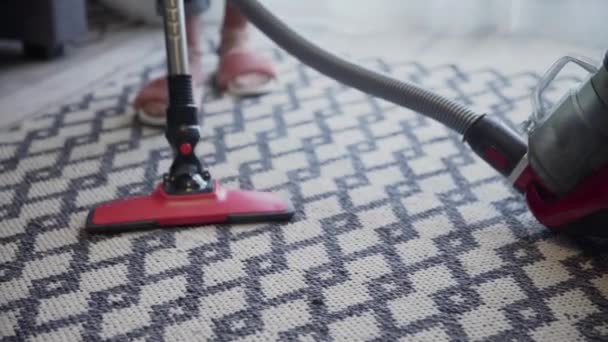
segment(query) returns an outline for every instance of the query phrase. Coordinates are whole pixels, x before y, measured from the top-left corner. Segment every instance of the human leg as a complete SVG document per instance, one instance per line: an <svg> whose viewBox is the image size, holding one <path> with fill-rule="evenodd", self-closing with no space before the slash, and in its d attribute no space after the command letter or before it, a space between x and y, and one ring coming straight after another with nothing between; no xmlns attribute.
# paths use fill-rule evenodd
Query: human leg
<svg viewBox="0 0 608 342"><path fill-rule="evenodd" d="M184 8L186 16L186 36L190 69L195 89L195 94L198 106L200 105L202 94L202 84L204 80L202 67L201 26L202 13L209 7L209 0L184 0ZM155 126L162 126L165 124L166 110L168 103L168 96L167 77L163 76L150 82L143 87L137 95L133 104L137 112L138 117L143 123ZM162 0L157 0L157 6L160 8Z"/></svg>
<svg viewBox="0 0 608 342"><path fill-rule="evenodd" d="M228 1L226 1L224 18L221 30L221 40L218 52L220 57L219 69L216 76L216 82L219 87L235 95L257 95L265 93L272 90L274 85L275 73L270 61L257 52L248 47L249 35L249 24L245 16L234 6Z"/></svg>

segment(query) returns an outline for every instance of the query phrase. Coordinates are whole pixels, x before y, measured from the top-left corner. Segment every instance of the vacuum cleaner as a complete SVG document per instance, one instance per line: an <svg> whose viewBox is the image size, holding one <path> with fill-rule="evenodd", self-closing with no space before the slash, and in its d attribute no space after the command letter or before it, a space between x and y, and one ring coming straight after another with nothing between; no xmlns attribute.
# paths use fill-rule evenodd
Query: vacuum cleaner
<svg viewBox="0 0 608 342"><path fill-rule="evenodd" d="M294 214L292 203L270 193L226 189L213 179L208 169L203 167L195 152L196 146L200 139L200 127L198 119L198 109L195 104L193 96L192 78L188 68L184 9L183 0L164 0L162 8L167 58L169 102L165 135L173 150L174 158L168 172L152 194L119 200L103 204L93 209L88 216L85 230L91 233L119 233L132 230L218 223L251 223L263 221L282 221L291 219Z"/></svg>
<svg viewBox="0 0 608 342"><path fill-rule="evenodd" d="M534 108L526 127L527 143L522 135L490 116L477 113L452 100L412 84L394 79L344 60L322 49L293 31L256 0L229 0L262 32L286 51L308 66L341 83L371 95L410 109L441 123L463 136L463 140L481 158L507 179L512 186L523 195L531 212L540 223L558 232L600 236L608 236L608 229L603 228L608 222L608 53L601 63L582 58L567 56L556 62L540 80L532 96ZM177 176L185 177L187 183L194 179L192 175L200 175L201 182L194 191L199 192L208 182L208 173L198 173L196 158L190 153L184 154L181 147L185 140L192 146L198 138L195 109L184 95L190 86L188 77L184 75L184 60L172 56L183 56L185 47L179 44L171 23L166 21L166 30L171 77L169 119L167 138L177 151L176 160L162 186L153 196L111 203L92 212L88 226L91 231L103 231L102 226L120 227L153 224L167 225L223 222L234 216L238 218L289 219L294 212L288 204L278 201L269 195L256 193L241 196L241 192L232 193L246 209L238 206L225 206L215 215L205 215L206 205L215 208L221 201L215 189L206 194L196 194L192 201L188 201L189 192L184 190L184 184L170 181ZM589 76L576 88L568 93L549 110L543 107L542 94L567 63L575 63L589 72ZM137 210L128 214L128 206L138 210L142 204L155 202L149 209L165 208L154 214ZM166 0L166 4L175 4L182 0ZM176 26L183 15L177 15ZM181 67L172 66L178 60ZM122 214L112 214L112 208ZM197 216L192 214L198 211L204 213Z"/></svg>

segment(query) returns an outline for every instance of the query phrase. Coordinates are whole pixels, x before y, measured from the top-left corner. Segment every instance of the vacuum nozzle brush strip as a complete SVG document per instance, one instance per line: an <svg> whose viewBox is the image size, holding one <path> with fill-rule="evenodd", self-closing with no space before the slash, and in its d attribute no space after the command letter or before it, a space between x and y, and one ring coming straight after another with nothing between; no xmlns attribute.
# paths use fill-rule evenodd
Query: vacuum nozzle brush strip
<svg viewBox="0 0 608 342"><path fill-rule="evenodd" d="M278 19L256 0L231 0L254 25L280 46L306 64L327 76L361 91L413 110L431 118L462 134L481 116L456 102L415 85L397 80L369 70L344 60L322 49L299 35Z"/></svg>

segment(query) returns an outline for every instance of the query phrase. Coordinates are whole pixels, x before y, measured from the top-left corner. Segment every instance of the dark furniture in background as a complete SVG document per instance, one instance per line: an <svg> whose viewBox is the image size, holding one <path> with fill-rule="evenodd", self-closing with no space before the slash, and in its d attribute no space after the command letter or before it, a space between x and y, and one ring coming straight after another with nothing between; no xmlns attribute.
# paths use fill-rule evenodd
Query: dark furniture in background
<svg viewBox="0 0 608 342"><path fill-rule="evenodd" d="M86 0L0 0L0 39L18 40L23 43L24 53L28 56L38 58L53 58L63 54L65 44L79 39L87 32Z"/></svg>

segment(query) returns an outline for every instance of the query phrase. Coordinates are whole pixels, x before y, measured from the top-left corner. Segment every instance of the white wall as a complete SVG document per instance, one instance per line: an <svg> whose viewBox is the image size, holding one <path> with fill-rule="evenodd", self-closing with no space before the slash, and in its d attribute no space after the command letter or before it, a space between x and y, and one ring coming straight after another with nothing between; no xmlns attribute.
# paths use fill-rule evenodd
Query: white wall
<svg viewBox="0 0 608 342"><path fill-rule="evenodd" d="M510 0L515 8L511 23L511 30L515 33L533 33L545 36L584 44L597 45L604 48L608 48L608 21L606 17L608 13L608 0Z"/></svg>
<svg viewBox="0 0 608 342"><path fill-rule="evenodd" d="M362 32L365 26L369 26L369 34L379 33L386 28L395 28L395 21L403 21L403 28L416 28L449 35L469 35L493 33L542 37L562 41L604 48L608 48L608 0L304 0L260 0L278 13L295 13L281 9L297 7L301 16L285 18L289 23L310 25L329 30L348 32ZM116 8L120 8L138 18L158 24L159 22L154 9L154 0L102 0ZM221 13L223 1L212 0L212 11L206 14L206 20L216 22Z"/></svg>
<svg viewBox="0 0 608 342"><path fill-rule="evenodd" d="M430 30L447 34L472 34L492 32L511 35L530 35L571 42L608 48L608 0L450 0L406 0L409 6L407 15L412 25Z"/></svg>

